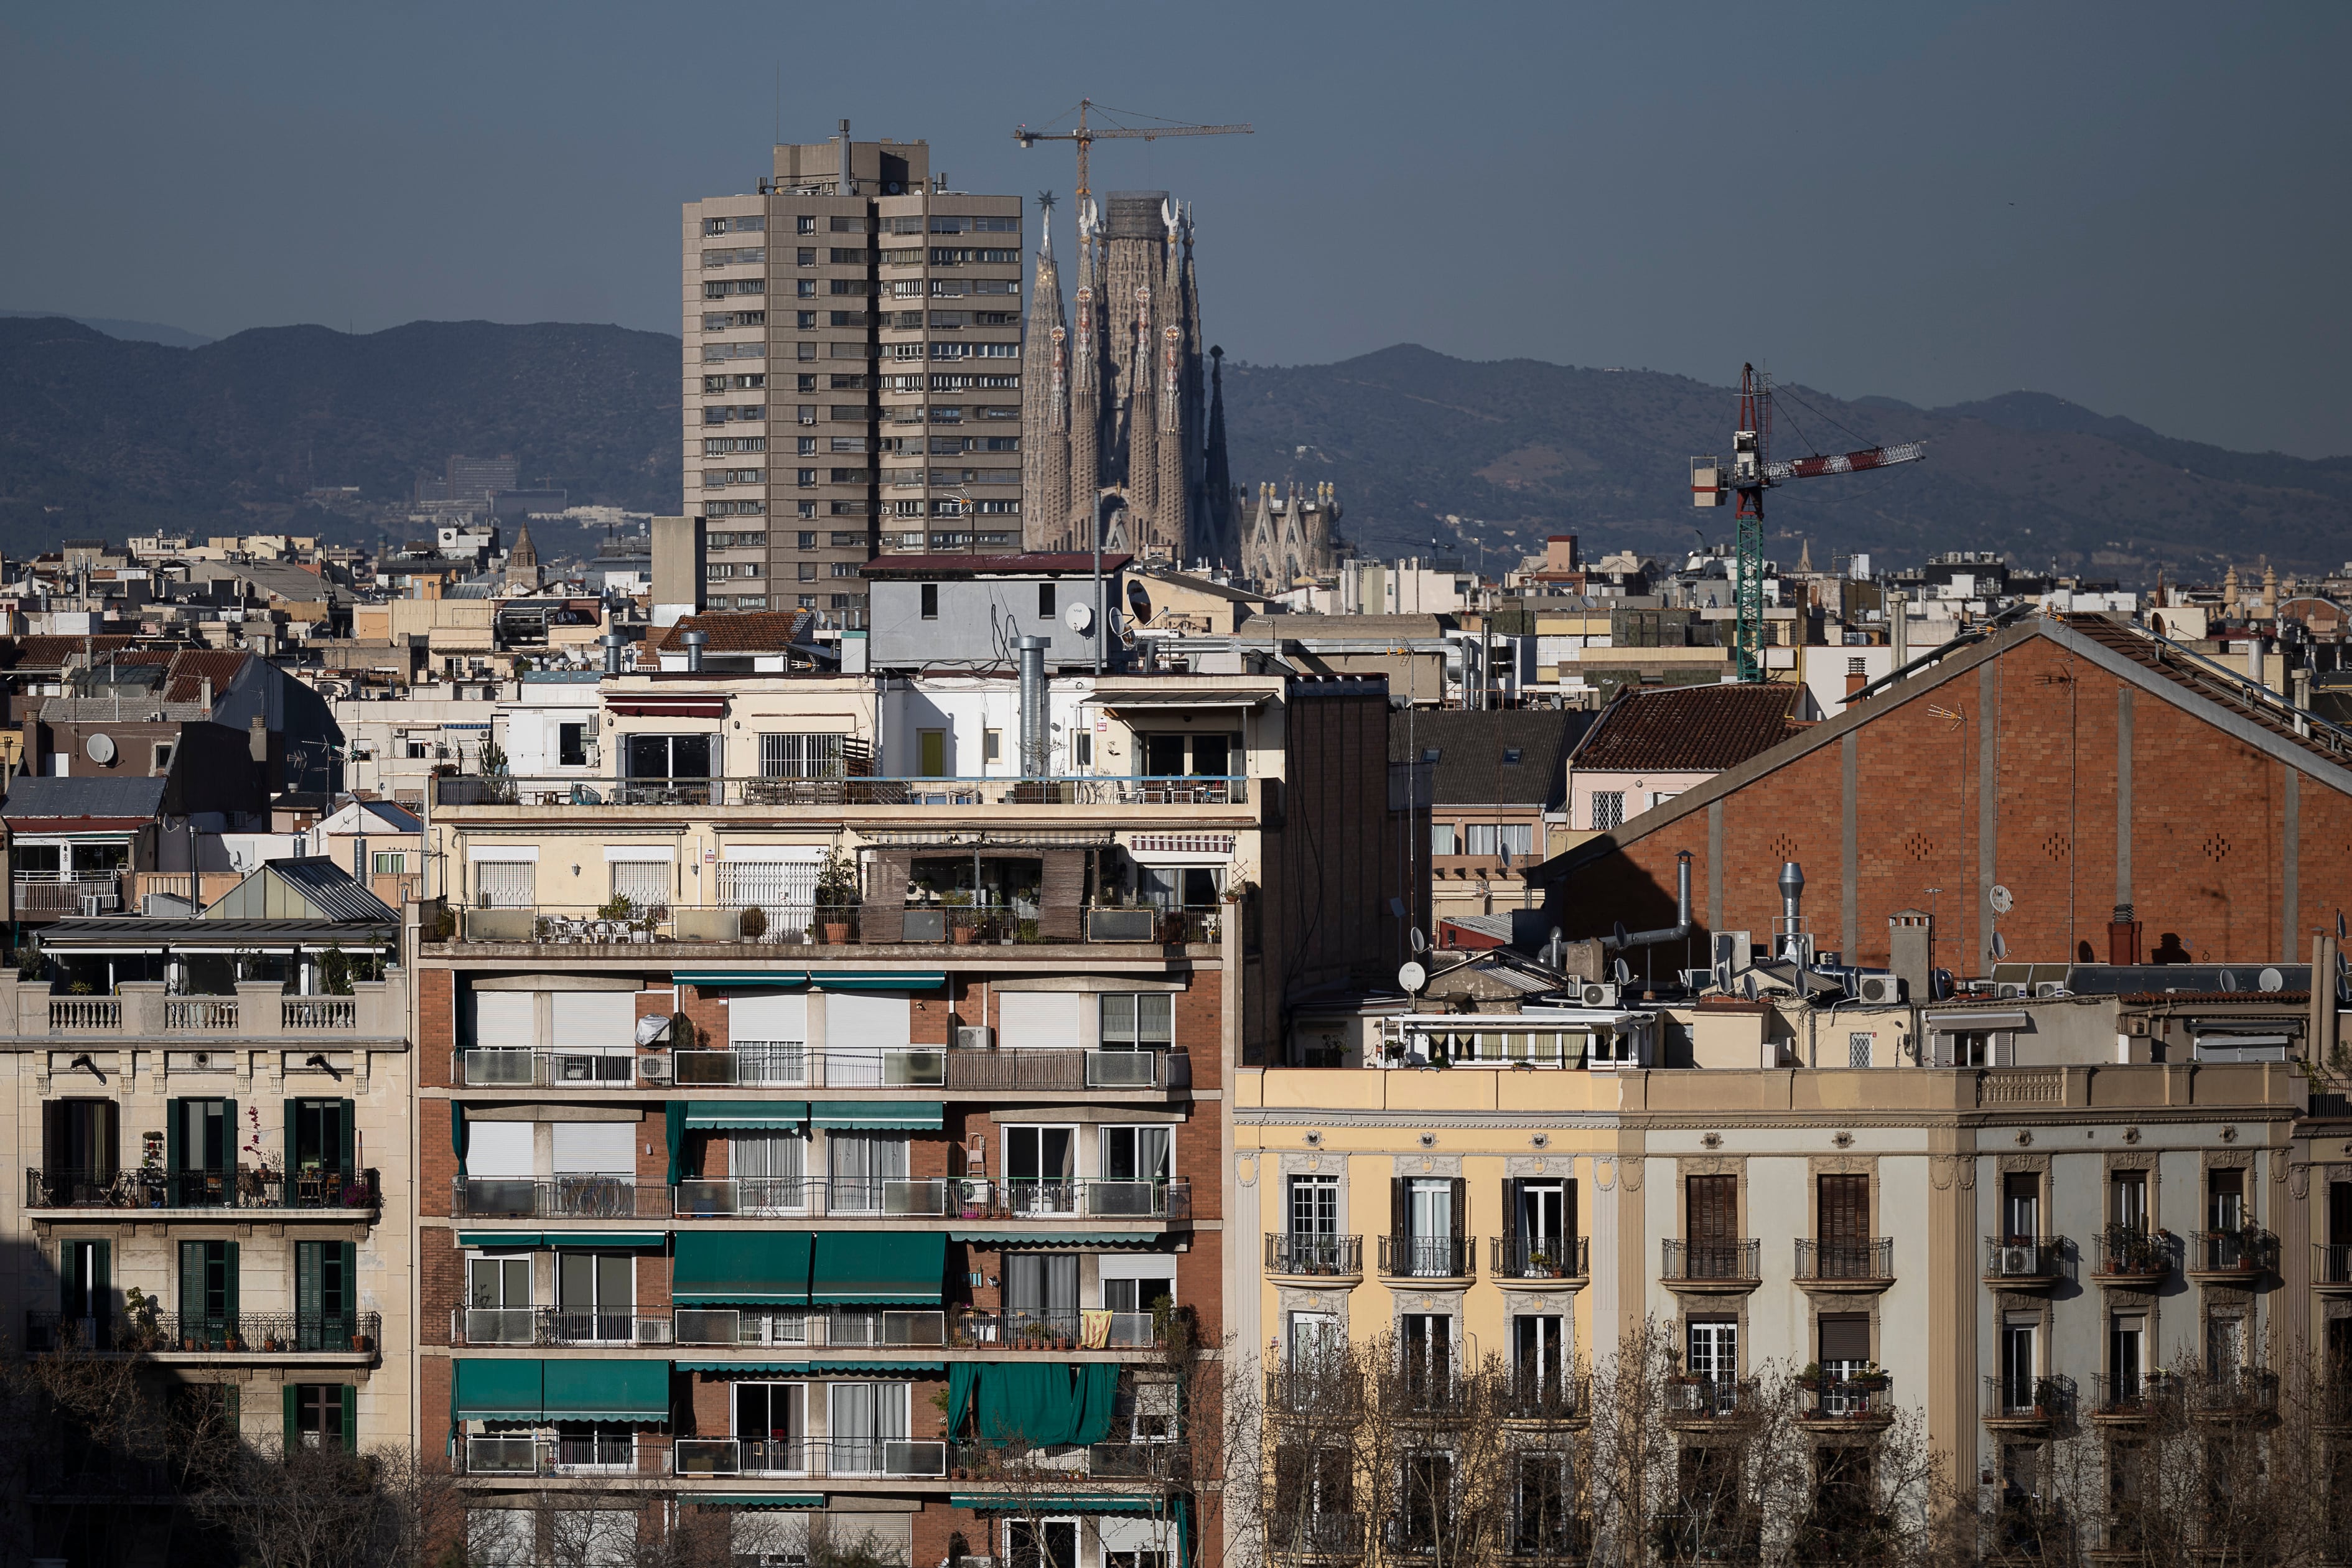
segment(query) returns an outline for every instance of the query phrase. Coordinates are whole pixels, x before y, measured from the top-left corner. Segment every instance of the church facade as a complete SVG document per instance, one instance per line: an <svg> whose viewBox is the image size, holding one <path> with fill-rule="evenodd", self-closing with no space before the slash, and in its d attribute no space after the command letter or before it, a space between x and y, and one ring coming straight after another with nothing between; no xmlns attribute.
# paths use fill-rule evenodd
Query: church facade
<svg viewBox="0 0 2352 1568"><path fill-rule="evenodd" d="M1113 192L1100 206L1088 195L1078 197L1076 277L1067 308L1053 248L1050 210L1043 216L1023 354L1023 542L1031 551L1089 550L1097 527L1104 548L1171 563L1236 561L1241 550L1224 439L1218 349L1204 345L1193 261L1192 215L1162 192Z"/></svg>

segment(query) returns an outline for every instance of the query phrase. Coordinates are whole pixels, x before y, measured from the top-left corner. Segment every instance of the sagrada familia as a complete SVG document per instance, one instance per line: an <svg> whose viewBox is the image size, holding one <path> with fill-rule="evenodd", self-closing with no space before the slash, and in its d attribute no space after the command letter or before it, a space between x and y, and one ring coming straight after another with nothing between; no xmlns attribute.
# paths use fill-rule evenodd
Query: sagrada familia
<svg viewBox="0 0 2352 1568"><path fill-rule="evenodd" d="M1204 344L1194 267L1192 215L1163 192L1112 192L1105 213L1088 195L1078 197L1076 280L1068 320L1053 246L1051 200L1046 197L1024 336L1023 372L1023 546L1033 551L1087 550L1097 527L1105 548L1169 563L1222 563L1272 588L1331 569L1340 546L1334 530L1339 508L1327 485L1314 495L1283 498L1263 486L1244 539L1244 496L1232 483L1226 444L1220 348Z"/></svg>

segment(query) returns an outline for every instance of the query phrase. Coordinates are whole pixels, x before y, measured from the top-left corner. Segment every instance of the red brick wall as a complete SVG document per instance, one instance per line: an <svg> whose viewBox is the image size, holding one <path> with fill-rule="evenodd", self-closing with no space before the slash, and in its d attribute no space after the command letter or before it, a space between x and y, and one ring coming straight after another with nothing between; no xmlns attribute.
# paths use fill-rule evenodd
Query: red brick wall
<svg viewBox="0 0 2352 1568"><path fill-rule="evenodd" d="M1221 968L1201 968L1191 974L1187 987L1174 995L1174 1040L1177 1047L1188 1052L1194 1089L1212 1092L1222 1085L1223 1042L1222 1038L1223 973Z"/></svg>
<svg viewBox="0 0 2352 1568"><path fill-rule="evenodd" d="M449 1215L453 1184L457 1173L457 1158L452 1144L450 1128L453 1100L444 1098L420 1099L417 1109L420 1152L417 1188L418 1213L425 1215L446 1216Z"/></svg>
<svg viewBox="0 0 2352 1568"><path fill-rule="evenodd" d="M452 1313L464 1300L462 1250L457 1246L454 1229L424 1226L418 1233L418 1272L421 1317L417 1335L421 1343L438 1346L449 1344Z"/></svg>
<svg viewBox="0 0 2352 1568"><path fill-rule="evenodd" d="M1979 864L1980 747L1996 746L1994 880L2011 889L2015 907L1997 922L2014 961L2108 957L2106 928L2116 896L2118 679L2046 638L2031 637L1988 662L1996 674L1990 712L1972 668L1877 714L1856 728L1857 943L1848 961L1880 966L1889 961L1888 918L1898 909L1936 907L1937 963L1961 973L1983 972ZM2283 910L2285 765L2165 698L2140 689L2133 702L2132 897L2149 952L2169 933L2197 961L2270 962L2306 960L2310 931L2328 918L2352 869L2352 799L2306 773L2299 782L2298 910ZM1804 867L1804 909L1819 949L1843 948L1843 745L1835 739L1724 797L1721 930L1750 929L1763 942L1780 909L1774 879L1784 858ZM1705 925L1709 872L1706 812L1701 806L1555 886L1549 908L1570 937L1672 924L1675 850L1692 851L1695 917ZM1705 936L1690 943L1690 964L1707 961ZM1660 969L1685 960L1658 949Z"/></svg>
<svg viewBox="0 0 2352 1568"><path fill-rule="evenodd" d="M416 1070L419 1085L431 1088L448 1088L452 1056L456 1044L455 975L451 970L427 967L416 973L418 1032L416 1046L419 1057Z"/></svg>

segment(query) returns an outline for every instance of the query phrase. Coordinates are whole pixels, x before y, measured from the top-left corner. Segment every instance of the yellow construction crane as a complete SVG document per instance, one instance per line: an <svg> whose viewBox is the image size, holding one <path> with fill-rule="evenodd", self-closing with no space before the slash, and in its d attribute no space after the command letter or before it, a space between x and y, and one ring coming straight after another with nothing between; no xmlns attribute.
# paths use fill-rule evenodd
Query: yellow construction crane
<svg viewBox="0 0 2352 1568"><path fill-rule="evenodd" d="M1207 125L1161 122L1142 126L1089 124L1089 113L1098 109L1087 98L1078 103L1076 128L1070 132L1033 131L1024 123L1012 134L1022 148L1030 149L1039 141L1068 141L1076 143L1076 193L1081 207L1089 192L1088 161L1091 143L1098 139L1139 139L1150 141L1162 137L1255 133L1250 123L1234 123ZM1102 108L1099 112L1144 119L1152 118Z"/></svg>

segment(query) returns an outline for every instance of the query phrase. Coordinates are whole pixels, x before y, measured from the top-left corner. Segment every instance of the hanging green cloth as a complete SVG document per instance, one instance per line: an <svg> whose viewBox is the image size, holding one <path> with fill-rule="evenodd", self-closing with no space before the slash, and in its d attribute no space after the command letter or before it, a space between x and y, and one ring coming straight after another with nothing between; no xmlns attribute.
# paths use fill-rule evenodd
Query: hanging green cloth
<svg viewBox="0 0 2352 1568"><path fill-rule="evenodd" d="M961 1430L966 1410L972 1397L980 1363L959 1361L950 1364L948 1387L947 1432L952 1436Z"/></svg>
<svg viewBox="0 0 2352 1568"><path fill-rule="evenodd" d="M464 1102L452 1100L450 1103L452 1147L457 1162L457 1173L462 1178L467 1173L467 1162L468 1139ZM289 1147L289 1168L291 1151Z"/></svg>
<svg viewBox="0 0 2352 1568"><path fill-rule="evenodd" d="M961 1417L963 1399L971 1398L976 1405L976 1435L981 1441L998 1447L1018 1444L1033 1447L1055 1447L1102 1442L1108 1437L1119 1368L1114 1363L1071 1364L1045 1362L960 1363L951 1369L949 1394L950 1431ZM958 1377L965 1366L971 1368L967 1377Z"/></svg>
<svg viewBox="0 0 2352 1568"><path fill-rule="evenodd" d="M668 1161L667 1184L675 1187L680 1181L680 1158L688 1110L688 1102L673 1100L666 1106L666 1127Z"/></svg>
<svg viewBox="0 0 2352 1568"><path fill-rule="evenodd" d="M1076 1367L1077 1381L1070 1442L1076 1445L1092 1445L1108 1440L1119 1370L1116 1363L1087 1363Z"/></svg>

